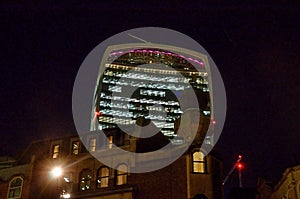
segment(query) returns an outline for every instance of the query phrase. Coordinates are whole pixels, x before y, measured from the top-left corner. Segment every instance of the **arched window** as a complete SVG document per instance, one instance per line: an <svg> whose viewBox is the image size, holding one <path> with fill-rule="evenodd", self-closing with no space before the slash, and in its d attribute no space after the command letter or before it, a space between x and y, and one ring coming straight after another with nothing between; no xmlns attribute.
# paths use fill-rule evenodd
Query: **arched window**
<svg viewBox="0 0 300 199"><path fill-rule="evenodd" d="M8 194L7 198L10 199L21 198L22 193L23 179L22 177L15 177L10 181L8 190Z"/></svg>
<svg viewBox="0 0 300 199"><path fill-rule="evenodd" d="M128 183L127 182L128 168L126 164L121 164L117 167L116 176L116 185L120 185Z"/></svg>
<svg viewBox="0 0 300 199"><path fill-rule="evenodd" d="M91 170L87 169L83 169L80 173L79 180L79 189L80 191L84 191L90 189L91 189L91 184L92 174Z"/></svg>
<svg viewBox="0 0 300 199"><path fill-rule="evenodd" d="M98 169L97 174L97 188L108 187L109 177L109 168L107 167L100 167L102 168Z"/></svg>
<svg viewBox="0 0 300 199"><path fill-rule="evenodd" d="M192 164L193 168L192 168L194 173L206 173L206 158L203 152L199 151L196 151L192 153Z"/></svg>
<svg viewBox="0 0 300 199"><path fill-rule="evenodd" d="M65 185L63 188L66 192L67 193L73 192L72 191L74 179L73 178L73 174L72 172L68 172L64 174L63 177L63 178Z"/></svg>

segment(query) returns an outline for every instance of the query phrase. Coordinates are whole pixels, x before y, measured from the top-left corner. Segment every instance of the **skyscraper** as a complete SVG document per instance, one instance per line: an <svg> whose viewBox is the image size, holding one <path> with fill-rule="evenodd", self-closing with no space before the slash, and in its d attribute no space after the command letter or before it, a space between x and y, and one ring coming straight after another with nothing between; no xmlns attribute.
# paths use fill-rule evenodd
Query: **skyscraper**
<svg viewBox="0 0 300 199"><path fill-rule="evenodd" d="M147 43L145 44L132 44L112 46L106 50L100 68L99 76L95 91L94 110L93 108L91 130L101 130L110 128L114 128L118 126L138 124L140 120L148 120L154 123L166 137L175 142L177 136L176 131L176 123L184 111L191 108L200 108L202 116L210 117L213 121L213 113L211 87L211 78L207 58L205 55L185 49L164 45ZM191 101L189 98L191 92L197 97L198 102Z"/></svg>

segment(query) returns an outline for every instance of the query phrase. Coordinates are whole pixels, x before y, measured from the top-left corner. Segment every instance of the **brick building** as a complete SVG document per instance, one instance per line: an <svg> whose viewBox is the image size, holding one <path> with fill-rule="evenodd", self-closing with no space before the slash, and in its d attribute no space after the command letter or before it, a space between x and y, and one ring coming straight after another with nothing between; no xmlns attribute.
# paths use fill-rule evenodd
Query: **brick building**
<svg viewBox="0 0 300 199"><path fill-rule="evenodd" d="M99 141L94 136L93 132L89 133L86 138L80 138L77 136L71 136L50 140L44 140L33 142L16 161L11 162L8 168L0 168L0 198L16 198L31 199L40 198L40 199L67 198L112 199L121 198L125 199L170 198L178 199L187 198L196 198L202 194L211 199L218 199L223 198L222 187L222 163L218 154L214 150L205 156L205 151L201 151L195 141L184 154L174 162L166 167L152 172L142 173L130 173L130 167L135 165L131 163L120 163L117 170L110 168L97 160L89 151L99 151L105 153L114 149L112 143L125 150L139 152L145 152L155 150L154 146L159 147L169 141L160 133L152 137L146 142L142 139L132 137L124 133L119 129L110 129L106 131L109 142L105 145L99 145ZM55 178L50 175L53 168L62 167L62 174ZM84 146L83 143L84 139L89 144ZM156 164L153 160L150 164ZM115 153L114 158L119 156ZM201 135L196 138L200 139Z"/></svg>
<svg viewBox="0 0 300 199"><path fill-rule="evenodd" d="M13 198L29 198L29 190L31 181L31 177L34 159L31 159L28 163L24 164L20 164L14 159L10 157L0 157L0 199Z"/></svg>

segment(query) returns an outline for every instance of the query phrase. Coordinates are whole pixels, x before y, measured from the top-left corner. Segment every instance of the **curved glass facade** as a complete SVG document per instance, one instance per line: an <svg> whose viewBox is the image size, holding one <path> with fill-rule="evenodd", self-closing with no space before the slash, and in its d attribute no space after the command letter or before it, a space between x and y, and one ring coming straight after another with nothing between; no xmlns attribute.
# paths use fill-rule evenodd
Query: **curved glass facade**
<svg viewBox="0 0 300 199"><path fill-rule="evenodd" d="M110 128L114 128L121 125L131 125L136 124L139 119L150 120L159 128L164 135L172 139L177 136L176 131L175 121L179 119L184 110L190 108L189 103L183 104L179 103L178 98L185 98L184 92L189 89L195 93L198 99L198 103L203 115L211 117L210 97L209 72L206 67L207 61L195 56L189 54L183 51L181 53L171 49L166 50L161 48L137 47L132 47L119 50L113 50L109 52L102 62L101 67L104 67L104 71L97 84L95 94L93 122L92 128L101 130ZM129 90L133 92L128 94Z"/></svg>

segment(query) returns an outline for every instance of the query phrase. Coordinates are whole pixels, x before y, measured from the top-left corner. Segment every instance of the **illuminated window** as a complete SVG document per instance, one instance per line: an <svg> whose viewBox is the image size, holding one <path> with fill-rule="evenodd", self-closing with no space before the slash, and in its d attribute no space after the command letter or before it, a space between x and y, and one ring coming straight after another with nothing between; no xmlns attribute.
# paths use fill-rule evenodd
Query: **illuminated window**
<svg viewBox="0 0 300 199"><path fill-rule="evenodd" d="M72 143L72 154L74 155L78 155L79 153L79 148L80 142L79 141L75 141L73 142Z"/></svg>
<svg viewBox="0 0 300 199"><path fill-rule="evenodd" d="M9 184L8 195L7 197L8 199L21 198L22 193L23 179L20 177L16 177L12 179Z"/></svg>
<svg viewBox="0 0 300 199"><path fill-rule="evenodd" d="M55 159L59 157L60 147L60 145L58 144L53 146L52 154L52 158Z"/></svg>
<svg viewBox="0 0 300 199"><path fill-rule="evenodd" d="M111 149L113 145L113 136L109 136L108 139L109 139L108 148L110 148Z"/></svg>
<svg viewBox="0 0 300 199"><path fill-rule="evenodd" d="M67 183L74 181L73 180L73 175L70 171L69 173L65 173L63 177L64 181Z"/></svg>
<svg viewBox="0 0 300 199"><path fill-rule="evenodd" d="M97 188L108 187L109 177L109 168L107 167L100 167L102 168L98 169L97 176Z"/></svg>
<svg viewBox="0 0 300 199"><path fill-rule="evenodd" d="M80 179L79 185L79 189L80 191L84 191L90 189L91 189L91 184L92 174L91 170L87 169L85 169L80 172L79 181Z"/></svg>
<svg viewBox="0 0 300 199"><path fill-rule="evenodd" d="M96 138L91 138L89 143L89 147L91 153L92 152L96 151Z"/></svg>
<svg viewBox="0 0 300 199"><path fill-rule="evenodd" d="M121 164L117 167L116 176L116 185L122 185L127 183L128 168L126 164Z"/></svg>
<svg viewBox="0 0 300 199"><path fill-rule="evenodd" d="M63 177L64 182L65 182L62 188L63 188L63 190L67 193L68 193L72 192L73 182L73 173L69 172L67 173L65 173Z"/></svg>
<svg viewBox="0 0 300 199"><path fill-rule="evenodd" d="M206 160L205 156L202 152L198 151L195 151L192 155L192 160L193 172L196 173L206 173Z"/></svg>

